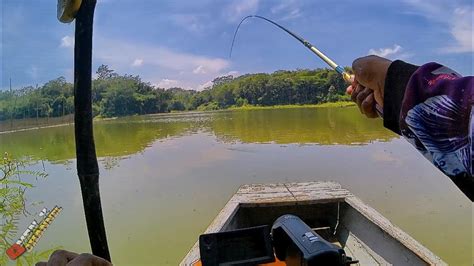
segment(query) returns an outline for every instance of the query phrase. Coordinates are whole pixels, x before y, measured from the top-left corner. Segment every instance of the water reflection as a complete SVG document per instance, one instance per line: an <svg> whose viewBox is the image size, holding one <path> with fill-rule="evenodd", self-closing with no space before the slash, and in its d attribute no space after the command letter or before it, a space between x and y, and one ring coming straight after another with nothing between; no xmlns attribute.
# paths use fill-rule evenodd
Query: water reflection
<svg viewBox="0 0 474 266"><path fill-rule="evenodd" d="M97 153L99 157L120 157L135 154L142 151L156 140L161 139L178 136L187 132L191 124L188 122L146 122L132 118L127 119L96 122L94 126L94 133ZM47 160L53 162L63 162L75 158L75 150L74 129L72 125L63 126L18 132L0 135L2 150L9 151L16 156L22 156L27 155L31 156L35 159Z"/></svg>
<svg viewBox="0 0 474 266"><path fill-rule="evenodd" d="M381 120L373 120L365 119L352 107L349 108L324 108L316 109L312 108L286 109L255 110L249 111L228 112L219 114L211 122L210 127L213 133L221 140L226 142L231 141L237 141L246 143L311 144L331 145L340 144L348 145L361 144L366 144L375 141L388 141L396 136L382 127Z"/></svg>
<svg viewBox="0 0 474 266"><path fill-rule="evenodd" d="M365 119L352 108L299 108L301 109L237 111L232 111L208 113L187 113L133 117L95 122L94 131L97 153L103 162L110 168L117 164L117 160L110 157L121 157L135 154L141 152L157 140L189 135L199 131L207 132L214 135L222 142L267 143L290 144L290 143L331 145L340 144L349 145L369 143L375 141L387 141L397 136L382 128L380 120L371 120ZM65 163L75 157L73 125L56 127L2 134L0 138L2 150L8 151L17 156L29 155L36 159Z"/></svg>

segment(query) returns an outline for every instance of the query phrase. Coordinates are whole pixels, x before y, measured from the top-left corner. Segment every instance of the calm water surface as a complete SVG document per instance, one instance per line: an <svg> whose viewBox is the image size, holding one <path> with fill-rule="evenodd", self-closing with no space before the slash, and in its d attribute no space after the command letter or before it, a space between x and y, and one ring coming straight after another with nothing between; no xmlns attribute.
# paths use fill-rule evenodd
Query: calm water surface
<svg viewBox="0 0 474 266"><path fill-rule="evenodd" d="M381 121L364 119L355 108L302 108L300 109L237 111L209 113L190 113L133 117L95 123L95 140L101 168L101 184L102 201L111 254L115 265L176 265L240 185L247 183L332 180L340 183L449 263L455 265L472 265L473 243L472 205L452 183L403 140L383 128ZM44 206L51 207L58 205L65 209L44 235L36 249L40 250L58 246L79 252L89 252L89 247L78 180L75 169L73 126L62 126L5 134L0 134L1 151L7 151L17 156L32 156L37 162L33 169L45 169L50 175L45 179L28 179L36 186L26 192L28 201L42 203L28 208L33 214ZM20 228L25 228L34 217L21 217Z"/></svg>

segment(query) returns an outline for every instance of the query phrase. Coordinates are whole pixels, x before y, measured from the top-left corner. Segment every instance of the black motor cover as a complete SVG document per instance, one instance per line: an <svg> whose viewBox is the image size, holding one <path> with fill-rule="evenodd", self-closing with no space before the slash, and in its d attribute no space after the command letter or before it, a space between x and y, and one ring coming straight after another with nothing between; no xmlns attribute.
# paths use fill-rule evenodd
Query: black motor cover
<svg viewBox="0 0 474 266"><path fill-rule="evenodd" d="M276 220L272 227L272 235L275 254L279 260L288 262L293 261L297 258L302 262L298 265L347 265L350 259L345 256L344 250L325 240L316 233L298 217L293 215L283 215Z"/></svg>
<svg viewBox="0 0 474 266"><path fill-rule="evenodd" d="M230 265L255 265L265 263L274 262L274 257L273 250L271 245L270 226L264 225L265 226L260 226L216 233L204 234L199 237L199 242L201 261L203 266Z"/></svg>

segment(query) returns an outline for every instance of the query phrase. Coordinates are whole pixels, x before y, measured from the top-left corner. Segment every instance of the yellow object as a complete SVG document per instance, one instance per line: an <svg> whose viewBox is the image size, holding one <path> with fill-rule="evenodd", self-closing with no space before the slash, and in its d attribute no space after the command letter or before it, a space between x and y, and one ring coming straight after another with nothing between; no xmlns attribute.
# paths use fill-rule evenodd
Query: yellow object
<svg viewBox="0 0 474 266"><path fill-rule="evenodd" d="M59 21L65 23L69 23L73 21L81 5L82 1L83 0L58 0L57 11L57 17Z"/></svg>
<svg viewBox="0 0 474 266"><path fill-rule="evenodd" d="M345 72L341 75L343 75L343 78L346 82L350 84L353 83L355 78L354 75L350 75L349 73Z"/></svg>

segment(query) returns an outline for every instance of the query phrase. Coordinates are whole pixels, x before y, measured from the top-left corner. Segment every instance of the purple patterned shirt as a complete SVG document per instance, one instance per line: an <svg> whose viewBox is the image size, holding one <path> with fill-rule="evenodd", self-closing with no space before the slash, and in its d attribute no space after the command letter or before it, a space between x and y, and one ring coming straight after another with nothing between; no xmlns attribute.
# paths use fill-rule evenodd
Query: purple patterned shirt
<svg viewBox="0 0 474 266"><path fill-rule="evenodd" d="M473 180L474 166L473 162L474 156L473 134L474 130L473 108L474 102L474 76L463 77L454 71L437 63L429 63L419 67L407 64L401 61L396 61L390 66L387 76L384 101L384 117L387 121L384 125L405 137L413 145L429 160L444 173L452 179L455 183L472 201L474 197L474 184Z"/></svg>

